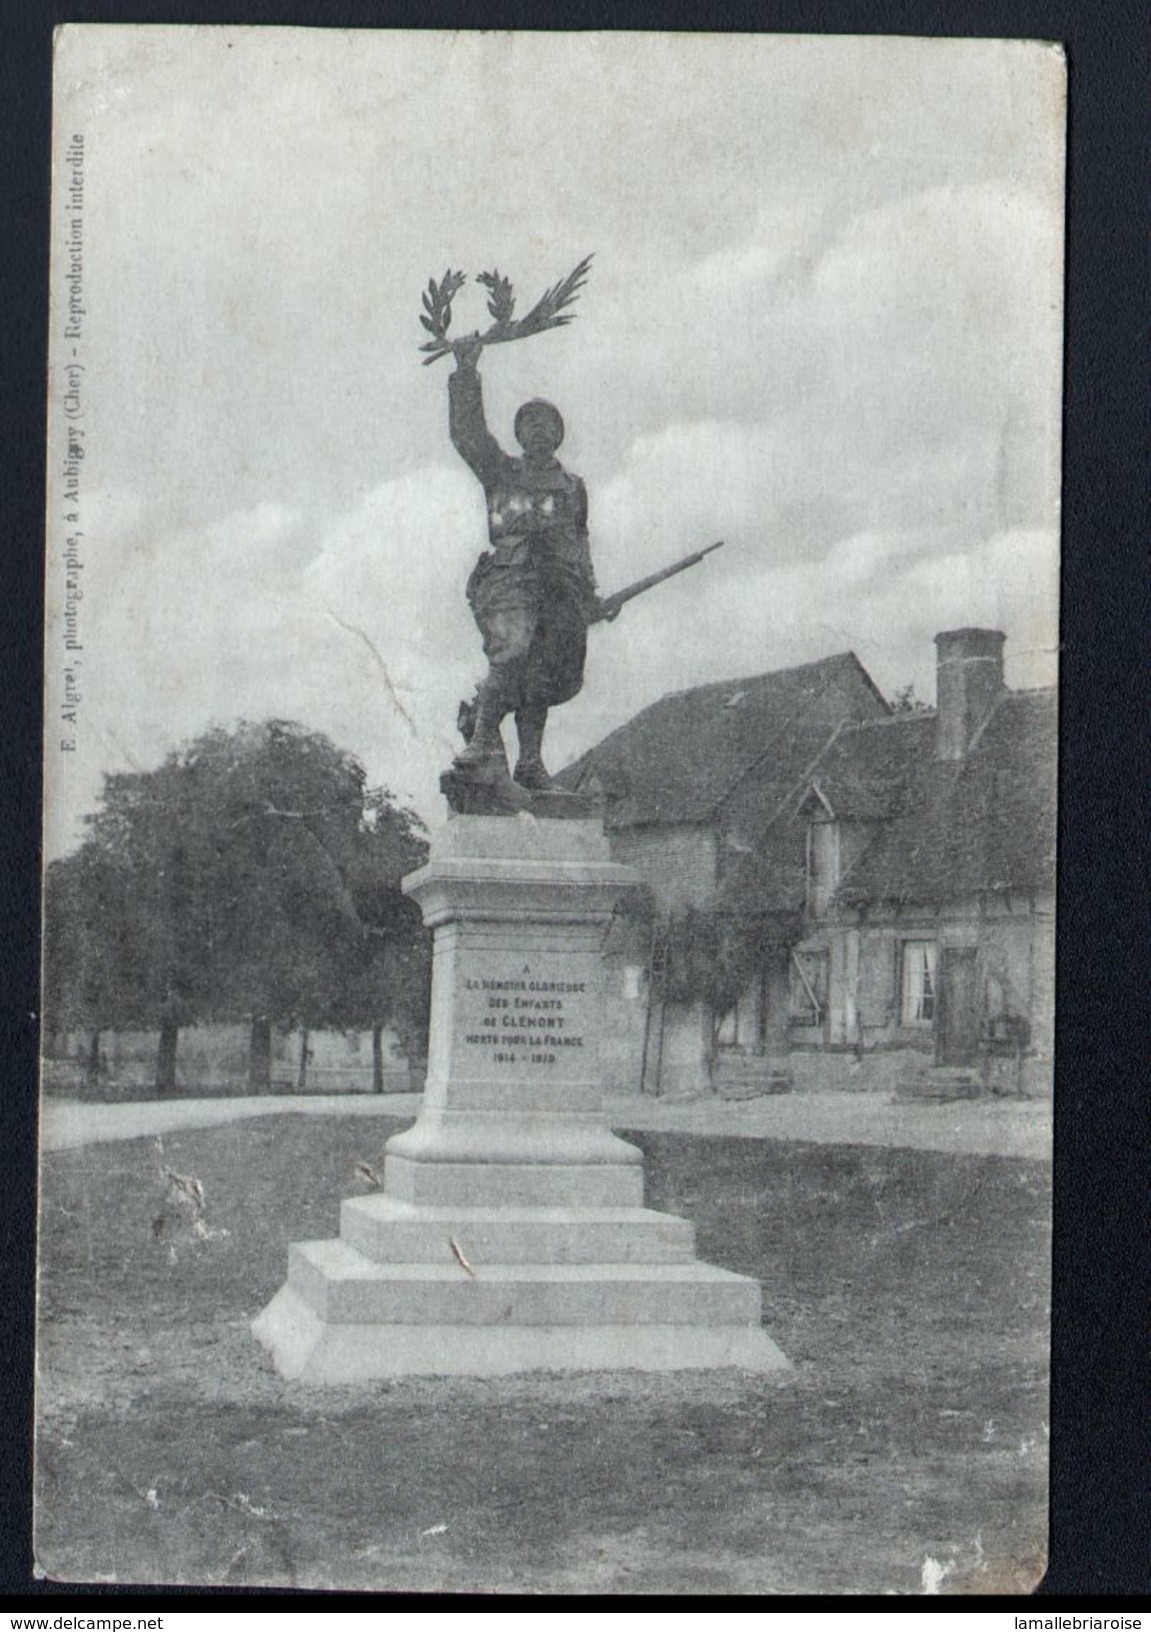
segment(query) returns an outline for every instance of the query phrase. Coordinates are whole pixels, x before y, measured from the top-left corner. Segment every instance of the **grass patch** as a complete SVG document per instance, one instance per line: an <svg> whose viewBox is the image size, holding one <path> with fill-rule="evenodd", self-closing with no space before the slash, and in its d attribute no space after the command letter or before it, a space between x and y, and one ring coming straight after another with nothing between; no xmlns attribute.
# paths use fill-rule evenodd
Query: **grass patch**
<svg viewBox="0 0 1151 1632"><path fill-rule="evenodd" d="M1045 1519L1048 1170L1035 1162L920 1152L648 1133L627 1135L645 1149L648 1204L695 1220L700 1256L763 1281L766 1325L797 1368L788 1380L723 1373L401 1381L322 1391L280 1380L248 1333L248 1322L284 1280L288 1242L337 1234L339 1199L356 1190L355 1162L377 1170L395 1119L283 1116L49 1154L43 1164L37 1558L56 1579L292 1585L363 1589L609 1593L920 1592L928 1558L944 1569L943 1591L1027 1590L1040 1576ZM200 1181L203 1209L182 1208L160 1167Z"/></svg>

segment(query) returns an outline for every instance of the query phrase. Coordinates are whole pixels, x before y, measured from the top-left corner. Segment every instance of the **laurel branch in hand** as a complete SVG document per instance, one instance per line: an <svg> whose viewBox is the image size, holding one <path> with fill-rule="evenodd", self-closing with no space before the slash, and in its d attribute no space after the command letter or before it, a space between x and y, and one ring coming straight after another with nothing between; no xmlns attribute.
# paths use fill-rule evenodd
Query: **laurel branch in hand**
<svg viewBox="0 0 1151 1632"><path fill-rule="evenodd" d="M545 292L526 316L518 320L514 318L515 299L511 281L494 270L478 274L476 281L489 290L488 310L494 321L489 330L474 337L483 346L527 337L570 323L576 314L567 310L575 302L588 276L592 258L589 254L567 276ZM430 354L425 358L425 366L450 353L453 347L447 337L451 314L451 300L466 281L465 274L448 271L439 285L432 279L423 299L426 315L419 319L433 337L418 349Z"/></svg>
<svg viewBox="0 0 1151 1632"><path fill-rule="evenodd" d="M452 300L467 281L466 274L448 269L439 285L434 279L430 279L427 291L421 296L425 315L420 316L421 325L433 336L433 340L425 344L421 349L428 350L447 343L447 333L450 326Z"/></svg>
<svg viewBox="0 0 1151 1632"><path fill-rule="evenodd" d="M489 292L488 311L498 325L506 325L511 322L514 310L515 302L512 285L509 279L501 276L497 271L479 273L476 281L487 288Z"/></svg>

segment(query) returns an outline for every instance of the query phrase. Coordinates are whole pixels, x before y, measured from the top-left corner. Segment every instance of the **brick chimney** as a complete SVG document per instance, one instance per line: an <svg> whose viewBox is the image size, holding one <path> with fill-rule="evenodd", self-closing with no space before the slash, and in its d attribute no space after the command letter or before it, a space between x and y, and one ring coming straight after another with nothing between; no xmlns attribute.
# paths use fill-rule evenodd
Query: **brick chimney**
<svg viewBox="0 0 1151 1632"><path fill-rule="evenodd" d="M937 687L936 758L954 762L964 759L975 735L1004 691L1003 658L1004 634L994 629L965 628L937 634Z"/></svg>

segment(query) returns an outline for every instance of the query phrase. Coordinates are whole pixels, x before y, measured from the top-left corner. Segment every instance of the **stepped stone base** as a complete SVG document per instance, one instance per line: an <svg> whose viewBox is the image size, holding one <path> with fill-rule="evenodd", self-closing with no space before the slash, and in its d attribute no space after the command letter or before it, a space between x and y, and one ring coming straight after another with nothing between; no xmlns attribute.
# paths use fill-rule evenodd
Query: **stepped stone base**
<svg viewBox="0 0 1151 1632"><path fill-rule="evenodd" d="M458 1264L457 1249L477 1273L492 1264L685 1263L694 1262L694 1227L685 1219L639 1207L570 1207L438 1208L412 1206L385 1194L346 1200L341 1213L341 1239L377 1263L393 1261L447 1265Z"/></svg>
<svg viewBox="0 0 1151 1632"><path fill-rule="evenodd" d="M567 1327L444 1324L413 1327L328 1322L319 1317L293 1287L285 1285L253 1325L254 1333L271 1352L282 1376L322 1384L358 1383L408 1375L491 1377L533 1371L572 1372L623 1370L658 1372L734 1367L759 1373L788 1369L788 1362L763 1329L742 1325L719 1327L619 1323Z"/></svg>
<svg viewBox="0 0 1151 1632"><path fill-rule="evenodd" d="M427 1091L417 1124L388 1141L382 1193L343 1202L339 1239L292 1244L287 1281L252 1327L284 1376L319 1383L349 1383L405 1375L495 1375L532 1370L677 1370L734 1366L762 1372L787 1368L787 1360L761 1327L761 1293L757 1281L696 1260L691 1223L644 1208L642 1153L613 1134L602 1117L600 1046L602 1028L601 939L617 896L633 875L610 861L601 823L460 816L438 838L428 865L406 882L436 932Z"/></svg>
<svg viewBox="0 0 1151 1632"><path fill-rule="evenodd" d="M284 1376L319 1382L350 1382L397 1376L494 1376L515 1371L621 1369L662 1372L730 1365L763 1372L786 1367L788 1362L759 1326L759 1283L692 1258L692 1227L685 1220L642 1209L495 1209L458 1214L442 1209L398 1208L386 1195L344 1203L344 1236L291 1245L287 1282L252 1327ZM489 1252L502 1252L507 1262L490 1262ZM369 1258L351 1240L372 1248Z"/></svg>
<svg viewBox="0 0 1151 1632"><path fill-rule="evenodd" d="M734 1366L761 1372L787 1368L787 1360L760 1326L761 1294L757 1281L695 1260L693 1227L683 1219L639 1207L438 1208L416 1206L385 1194L345 1201L339 1239L291 1245L288 1281L252 1326L284 1376L333 1384L405 1375L496 1375L527 1370L639 1369L664 1371Z"/></svg>

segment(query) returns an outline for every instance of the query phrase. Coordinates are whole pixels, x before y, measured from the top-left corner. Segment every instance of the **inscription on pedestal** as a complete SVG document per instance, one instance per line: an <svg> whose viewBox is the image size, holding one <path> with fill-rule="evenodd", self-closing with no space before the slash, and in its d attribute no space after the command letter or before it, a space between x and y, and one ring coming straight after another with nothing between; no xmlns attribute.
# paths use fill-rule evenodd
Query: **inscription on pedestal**
<svg viewBox="0 0 1151 1632"><path fill-rule="evenodd" d="M462 979L462 1040L466 1051L501 1067L560 1068L565 1065L580 1070L582 1052L589 1047L588 1028L595 996L586 980L545 978L524 965L516 975L494 968L490 975L479 973Z"/></svg>
<svg viewBox="0 0 1151 1632"><path fill-rule="evenodd" d="M294 1246L289 1280L256 1325L284 1374L337 1383L404 1375L491 1375L533 1370L667 1370L720 1364L767 1370L787 1364L761 1329L758 1284L693 1260L690 1226L644 1208L641 1152L614 1135L600 1113L603 1022L601 947L613 904L634 875L610 861L602 828L576 821L522 826L506 819L460 816L438 835L428 864L407 883L436 934L427 1082L420 1118L388 1141L383 1193L346 1201L341 1239Z"/></svg>

